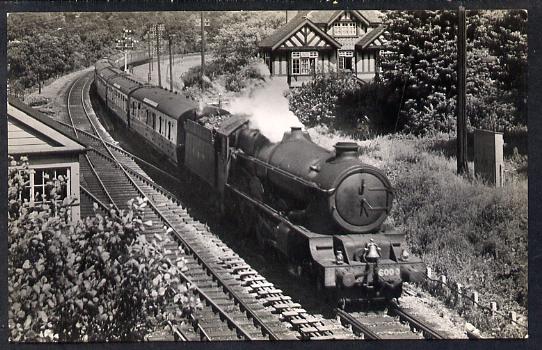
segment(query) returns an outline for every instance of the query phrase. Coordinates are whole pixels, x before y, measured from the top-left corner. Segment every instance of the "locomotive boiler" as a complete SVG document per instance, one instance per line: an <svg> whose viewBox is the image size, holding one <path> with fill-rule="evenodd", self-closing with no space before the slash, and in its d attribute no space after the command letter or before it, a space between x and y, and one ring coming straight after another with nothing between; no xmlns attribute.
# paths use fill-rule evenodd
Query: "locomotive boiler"
<svg viewBox="0 0 542 350"><path fill-rule="evenodd" d="M316 232L327 234L348 233L366 233L378 231L391 209L393 198L393 190L386 176L378 169L360 162L357 143L340 142L335 145L335 153L329 151L312 142L309 135L296 126L285 134L281 142L272 143L256 129L244 129L239 135L237 147L248 155L260 161L253 165L252 173L269 184L268 195L278 197L274 202L276 207L294 221ZM263 185L252 191L254 196L262 197L265 193L259 193L258 189L263 190Z"/></svg>
<svg viewBox="0 0 542 350"><path fill-rule="evenodd" d="M247 207L241 212L252 217L258 217L259 231L268 232L263 239L269 245L284 253L300 273L309 272L316 277L318 285L337 292L343 302L355 300L400 297L403 282L420 280L425 269L422 261L408 253L404 234L392 229L383 230L383 224L392 207L393 199L393 189L385 174L378 169L360 161L357 143L338 142L333 152L316 145L307 133L298 128L293 128L285 134L280 142L273 143L257 130L246 127L238 131L233 146L236 150L231 177L236 187L264 207L278 214L281 220L272 215L263 216Z"/></svg>

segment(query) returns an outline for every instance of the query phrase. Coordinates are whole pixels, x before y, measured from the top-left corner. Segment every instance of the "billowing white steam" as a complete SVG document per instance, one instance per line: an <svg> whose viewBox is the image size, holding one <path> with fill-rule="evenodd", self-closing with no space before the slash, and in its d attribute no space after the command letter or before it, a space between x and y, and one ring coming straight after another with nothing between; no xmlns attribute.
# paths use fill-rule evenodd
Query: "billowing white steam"
<svg viewBox="0 0 542 350"><path fill-rule="evenodd" d="M295 115L288 109L288 101L284 94L288 87L285 81L276 80L270 79L263 87L257 88L251 92L248 96L242 96L232 100L227 108L232 114L244 114L249 116L251 128L259 129L271 142L278 142L282 139L284 132L290 131L291 126L303 127L303 125Z"/></svg>

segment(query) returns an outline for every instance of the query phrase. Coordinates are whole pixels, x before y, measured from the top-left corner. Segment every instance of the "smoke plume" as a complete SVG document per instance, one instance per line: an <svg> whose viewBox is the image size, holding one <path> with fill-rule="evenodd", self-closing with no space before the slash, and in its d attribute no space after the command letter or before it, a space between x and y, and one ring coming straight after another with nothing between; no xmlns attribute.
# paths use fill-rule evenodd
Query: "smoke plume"
<svg viewBox="0 0 542 350"><path fill-rule="evenodd" d="M227 109L233 114L240 114L249 115L249 127L259 129L261 133L267 137L272 142L278 142L282 139L284 132L289 131L292 126L296 126L303 127L303 125L295 115L289 110L288 99L284 96L284 92L289 88L285 81L271 79L262 87L257 88L248 95L242 96L230 101L229 105Z"/></svg>

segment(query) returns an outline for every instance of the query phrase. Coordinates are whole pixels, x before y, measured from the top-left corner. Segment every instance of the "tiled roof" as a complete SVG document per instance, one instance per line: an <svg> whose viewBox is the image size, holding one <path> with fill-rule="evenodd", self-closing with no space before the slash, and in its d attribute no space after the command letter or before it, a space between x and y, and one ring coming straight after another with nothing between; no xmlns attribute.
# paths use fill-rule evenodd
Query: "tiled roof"
<svg viewBox="0 0 542 350"><path fill-rule="evenodd" d="M369 32L365 35L357 42L355 46L364 49L367 47L386 30L384 25L380 25L380 26L376 28Z"/></svg>
<svg viewBox="0 0 542 350"><path fill-rule="evenodd" d="M308 18L313 22L319 24L327 24L330 20L338 15L338 14L343 11L322 10L320 11L306 11L308 12L307 17Z"/></svg>
<svg viewBox="0 0 542 350"><path fill-rule="evenodd" d="M338 16L343 10L315 10L311 11L303 11L305 16L315 23L320 24L327 24ZM371 25L379 24L382 23L381 17L382 13L380 11L372 10L355 10L351 11L362 17Z"/></svg>

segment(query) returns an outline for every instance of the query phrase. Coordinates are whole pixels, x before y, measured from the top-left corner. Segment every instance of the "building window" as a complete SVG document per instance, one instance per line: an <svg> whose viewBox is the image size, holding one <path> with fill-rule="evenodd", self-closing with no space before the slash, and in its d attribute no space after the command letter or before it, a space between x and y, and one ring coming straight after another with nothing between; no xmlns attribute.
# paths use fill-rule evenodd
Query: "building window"
<svg viewBox="0 0 542 350"><path fill-rule="evenodd" d="M168 140L171 140L171 123L172 122L168 121L168 137L167 135Z"/></svg>
<svg viewBox="0 0 542 350"><path fill-rule="evenodd" d="M36 204L43 203L50 203L52 198L46 197L44 201L43 194L49 192L54 181L63 178L65 183L61 185L61 189L59 201L71 195L69 179L70 177L70 172L69 168L49 168L47 169L35 169L35 173L31 175L29 191L25 189L24 193L28 193Z"/></svg>
<svg viewBox="0 0 542 350"><path fill-rule="evenodd" d="M370 52L366 52L361 54L362 62L361 66L361 70L362 72L371 73L375 72L375 63L374 54Z"/></svg>
<svg viewBox="0 0 542 350"><path fill-rule="evenodd" d="M160 115L159 120L159 132L161 135L162 129L162 118Z"/></svg>
<svg viewBox="0 0 542 350"><path fill-rule="evenodd" d="M335 36L357 36L357 32L356 23L354 22L336 22L335 24L334 22L333 32Z"/></svg>
<svg viewBox="0 0 542 350"><path fill-rule="evenodd" d="M152 113L152 127L154 131L156 128L156 117L155 113Z"/></svg>
<svg viewBox="0 0 542 350"><path fill-rule="evenodd" d="M292 75L309 75L315 73L316 61L318 57L318 51L312 51L308 52L292 52Z"/></svg>
<svg viewBox="0 0 542 350"><path fill-rule="evenodd" d="M348 70L352 71L353 69L353 51L339 51L338 54L339 58L338 56L339 69L342 70Z"/></svg>

